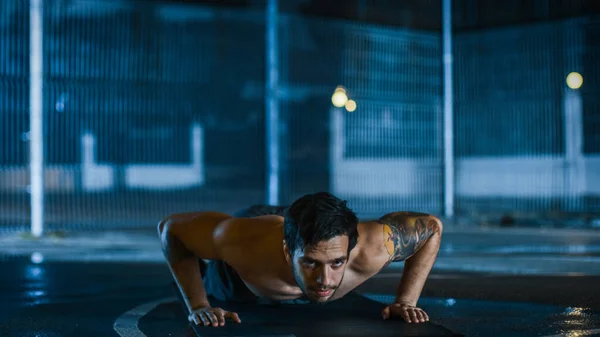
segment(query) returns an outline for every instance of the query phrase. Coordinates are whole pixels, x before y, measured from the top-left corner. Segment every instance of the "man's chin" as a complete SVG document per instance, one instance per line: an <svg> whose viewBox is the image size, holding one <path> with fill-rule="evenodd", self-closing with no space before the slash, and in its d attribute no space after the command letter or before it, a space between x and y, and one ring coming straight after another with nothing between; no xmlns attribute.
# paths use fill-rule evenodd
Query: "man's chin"
<svg viewBox="0 0 600 337"><path fill-rule="evenodd" d="M320 303L325 303L329 301L333 295L334 291L332 290L330 293L324 296L320 296L320 295L314 292L310 291L310 292L308 295L308 296L313 302Z"/></svg>
<svg viewBox="0 0 600 337"><path fill-rule="evenodd" d="M312 303L319 304L325 304L329 302L329 298L317 297L313 296L309 296L309 298Z"/></svg>

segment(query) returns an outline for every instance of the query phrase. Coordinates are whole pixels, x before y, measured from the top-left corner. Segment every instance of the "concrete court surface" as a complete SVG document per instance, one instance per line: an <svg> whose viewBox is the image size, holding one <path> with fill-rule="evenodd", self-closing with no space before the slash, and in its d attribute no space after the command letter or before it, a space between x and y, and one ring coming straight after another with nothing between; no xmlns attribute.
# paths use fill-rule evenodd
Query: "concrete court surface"
<svg viewBox="0 0 600 337"><path fill-rule="evenodd" d="M427 311L433 323L467 336L600 336L600 231L553 230L544 232L532 229L472 229L456 230L446 229L438 260L423 292L419 305ZM136 331L137 321L123 319L127 313L136 312L139 322L156 304L174 297L171 277L164 263L154 229L126 232L80 232L34 240L16 232L0 237L1 275L0 292L3 304L0 308L0 336L122 336L123 331ZM401 274L403 263L396 263L360 287L358 291L384 303L390 300ZM191 335L189 330L164 331L165 336ZM115 322L125 322L125 330L116 331Z"/></svg>

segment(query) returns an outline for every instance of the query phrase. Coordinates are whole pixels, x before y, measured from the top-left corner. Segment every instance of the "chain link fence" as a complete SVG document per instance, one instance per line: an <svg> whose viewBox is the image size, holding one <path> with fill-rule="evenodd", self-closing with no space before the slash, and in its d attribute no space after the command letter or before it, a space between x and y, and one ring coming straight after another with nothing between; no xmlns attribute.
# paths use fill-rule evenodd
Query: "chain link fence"
<svg viewBox="0 0 600 337"><path fill-rule="evenodd" d="M596 212L600 210L599 143L598 135L600 111L598 103L598 58L600 22L587 19L569 19L460 33L455 40L455 106L457 175L457 213L474 214L523 212L533 214Z"/></svg>
<svg viewBox="0 0 600 337"><path fill-rule="evenodd" d="M73 1L45 0L43 9L44 206L45 224L50 229L151 228L169 213L202 210L234 211L267 200L267 153L265 120L266 30L265 3L236 8L188 4L180 2ZM346 199L361 217L376 217L390 211L409 210L442 214L444 202L442 42L440 4L427 19L429 28L387 25L317 17L285 9L279 15L280 204L289 204L302 194L326 190ZM569 212L580 214L600 211L600 164L599 47L600 23L589 19L568 19L458 32L453 35L456 215L476 217L484 214ZM30 225L29 121L29 76L30 11L28 1L0 2L0 223L5 227ZM578 90L567 87L567 74L581 73L584 83Z"/></svg>
<svg viewBox="0 0 600 337"><path fill-rule="evenodd" d="M165 3L142 4L133 2L76 0L72 1L44 1L43 14L44 86L43 92L44 140L44 198L46 227L58 229L80 228L152 227L169 213L207 209L230 211L264 200L264 101L243 94L248 81L264 82L264 17L261 9L246 11ZM9 90L2 90L2 149L0 163L2 223L27 226L30 213L28 151L29 111L28 80L29 8L26 1L11 1L1 3L3 43L1 85Z"/></svg>

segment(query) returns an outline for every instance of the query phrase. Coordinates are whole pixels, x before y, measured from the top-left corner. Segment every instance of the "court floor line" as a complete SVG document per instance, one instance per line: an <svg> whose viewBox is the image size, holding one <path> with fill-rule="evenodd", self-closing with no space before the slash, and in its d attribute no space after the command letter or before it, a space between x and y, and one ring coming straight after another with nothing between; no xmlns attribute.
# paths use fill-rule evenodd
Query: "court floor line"
<svg viewBox="0 0 600 337"><path fill-rule="evenodd" d="M147 337L138 327L138 323L141 318L150 311L162 303L176 301L176 297L168 297L170 298L165 298L140 305L124 313L116 319L113 325L113 329L122 337Z"/></svg>

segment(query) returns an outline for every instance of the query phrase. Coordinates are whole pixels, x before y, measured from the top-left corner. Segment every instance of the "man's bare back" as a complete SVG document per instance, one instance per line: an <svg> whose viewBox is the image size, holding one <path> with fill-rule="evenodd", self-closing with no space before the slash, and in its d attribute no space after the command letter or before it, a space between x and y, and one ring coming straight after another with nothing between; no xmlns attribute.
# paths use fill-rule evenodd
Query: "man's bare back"
<svg viewBox="0 0 600 337"><path fill-rule="evenodd" d="M425 282L435 260L441 239L442 227L440 220L428 214L404 212L389 213L376 220L360 222L344 202L327 193L318 193L302 197L292 204L285 215L262 215L254 217L236 217L217 212L199 212L175 214L162 221L159 228L165 256L190 312L190 319L199 324L219 326L227 317L239 322L237 315L220 308L212 308L209 302L212 286L205 288L197 260L217 261L228 269L214 274L231 271L255 297L283 301L305 298L317 302L327 302L341 298L393 261L406 261L404 274L398 288L396 300L382 311L384 319L397 314L409 322L423 322L429 319L416 305Z"/></svg>

